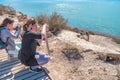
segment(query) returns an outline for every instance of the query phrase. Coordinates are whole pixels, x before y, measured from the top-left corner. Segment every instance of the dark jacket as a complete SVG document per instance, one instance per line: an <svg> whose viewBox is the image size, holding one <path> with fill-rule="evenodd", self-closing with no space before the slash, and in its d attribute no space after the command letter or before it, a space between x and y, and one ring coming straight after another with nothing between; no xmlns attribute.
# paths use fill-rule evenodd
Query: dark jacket
<svg viewBox="0 0 120 80"><path fill-rule="evenodd" d="M22 63L27 66L33 66L38 65L38 64L35 58L36 50L37 46L39 45L36 39L41 39L41 34L38 34L30 32L25 32L22 39L22 45L20 58L19 58L21 62Z"/></svg>

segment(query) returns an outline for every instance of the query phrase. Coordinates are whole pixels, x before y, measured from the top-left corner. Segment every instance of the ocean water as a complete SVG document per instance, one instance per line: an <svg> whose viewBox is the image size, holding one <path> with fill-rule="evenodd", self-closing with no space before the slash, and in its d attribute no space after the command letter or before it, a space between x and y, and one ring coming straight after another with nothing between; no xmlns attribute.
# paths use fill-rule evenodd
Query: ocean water
<svg viewBox="0 0 120 80"><path fill-rule="evenodd" d="M0 0L0 4L2 4L10 6L14 8L14 9L30 16L35 16L39 14L45 14L50 15L54 12L56 12L61 15L67 20L68 20L68 24L73 27L77 27L81 29L84 29L93 31L97 32L111 35L115 36L119 36L120 38L120 1L118 0Z"/></svg>

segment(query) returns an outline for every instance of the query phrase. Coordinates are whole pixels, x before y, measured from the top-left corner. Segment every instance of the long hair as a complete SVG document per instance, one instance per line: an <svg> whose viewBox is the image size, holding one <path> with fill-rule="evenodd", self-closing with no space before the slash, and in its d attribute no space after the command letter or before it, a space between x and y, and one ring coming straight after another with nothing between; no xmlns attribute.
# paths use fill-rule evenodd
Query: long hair
<svg viewBox="0 0 120 80"><path fill-rule="evenodd" d="M14 21L8 18L5 18L0 26L0 27L4 26L5 28L7 25L8 24L12 24Z"/></svg>
<svg viewBox="0 0 120 80"><path fill-rule="evenodd" d="M23 30L26 31L27 31L27 29L31 23L32 25L36 24L36 21L31 19L29 19L26 23L25 25L24 23Z"/></svg>

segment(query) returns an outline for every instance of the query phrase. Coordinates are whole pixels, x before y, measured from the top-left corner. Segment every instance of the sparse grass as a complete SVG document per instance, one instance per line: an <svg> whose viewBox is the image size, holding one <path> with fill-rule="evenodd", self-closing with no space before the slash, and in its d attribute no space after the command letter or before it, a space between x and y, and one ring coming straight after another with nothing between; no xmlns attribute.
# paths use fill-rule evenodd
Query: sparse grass
<svg viewBox="0 0 120 80"><path fill-rule="evenodd" d="M59 32L67 26L67 22L62 16L57 14L58 13L54 13L50 16L49 21L49 27L50 25L49 30L55 35L57 35L59 33L61 33Z"/></svg>
<svg viewBox="0 0 120 80"><path fill-rule="evenodd" d="M69 61L74 60L78 60L82 58L84 57L80 54L80 53L78 49L79 48L77 48L74 46L68 43L67 42L62 50L62 53L66 56Z"/></svg>
<svg viewBox="0 0 120 80"><path fill-rule="evenodd" d="M72 45L68 43L66 43L64 48L66 49L70 49L74 48L73 45Z"/></svg>
<svg viewBox="0 0 120 80"><path fill-rule="evenodd" d="M113 42L114 41L118 44L120 44L120 38L113 38Z"/></svg>

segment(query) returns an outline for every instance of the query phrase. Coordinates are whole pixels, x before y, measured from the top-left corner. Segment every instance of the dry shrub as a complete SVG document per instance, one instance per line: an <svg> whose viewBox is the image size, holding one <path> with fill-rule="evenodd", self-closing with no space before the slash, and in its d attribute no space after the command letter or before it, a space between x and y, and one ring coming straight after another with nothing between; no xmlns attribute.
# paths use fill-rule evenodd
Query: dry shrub
<svg viewBox="0 0 120 80"><path fill-rule="evenodd" d="M55 12L50 16L44 15L40 15L36 16L37 19L39 24L42 25L45 23L47 23L49 26L49 31L54 35L58 35L56 34L61 33L59 32L67 26L67 21L60 15Z"/></svg>
<svg viewBox="0 0 120 80"><path fill-rule="evenodd" d="M49 27L50 25L49 30L55 35L56 35L63 29L65 29L63 28L67 26L67 22L62 16L57 14L58 13L54 13L50 16L49 21Z"/></svg>
<svg viewBox="0 0 120 80"><path fill-rule="evenodd" d="M50 18L46 15L40 14L42 15L37 15L36 18L37 19L39 24L42 25L45 23L48 23L49 19Z"/></svg>

